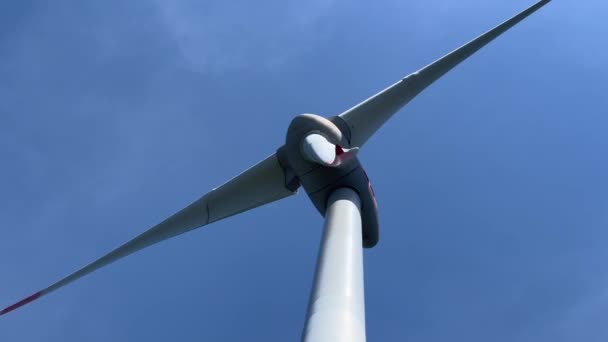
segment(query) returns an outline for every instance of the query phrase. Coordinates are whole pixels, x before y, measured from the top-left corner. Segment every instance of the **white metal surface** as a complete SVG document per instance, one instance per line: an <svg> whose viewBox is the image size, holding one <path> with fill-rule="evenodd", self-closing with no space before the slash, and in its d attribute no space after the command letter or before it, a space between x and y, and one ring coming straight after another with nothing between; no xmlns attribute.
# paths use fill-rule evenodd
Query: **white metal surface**
<svg viewBox="0 0 608 342"><path fill-rule="evenodd" d="M322 165L329 165L333 164L336 158L336 146L330 142L323 136L319 134L315 133L307 136L302 142L302 155L307 159L312 162L318 163Z"/></svg>
<svg viewBox="0 0 608 342"><path fill-rule="evenodd" d="M306 342L362 342L366 340L365 329L365 317L361 219L360 210L360 199L356 192L348 188L340 188L332 193L329 198L324 231L319 254L313 289L310 300L307 318L302 340Z"/></svg>

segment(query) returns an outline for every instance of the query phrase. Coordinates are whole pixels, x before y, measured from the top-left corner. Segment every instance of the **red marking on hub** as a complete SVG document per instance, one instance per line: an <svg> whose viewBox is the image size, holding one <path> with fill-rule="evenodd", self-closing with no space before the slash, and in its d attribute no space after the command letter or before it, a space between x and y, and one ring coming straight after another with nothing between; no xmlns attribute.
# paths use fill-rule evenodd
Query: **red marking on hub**
<svg viewBox="0 0 608 342"><path fill-rule="evenodd" d="M341 146L337 145L335 145L335 151L337 156L341 155L345 152L344 151Z"/></svg>
<svg viewBox="0 0 608 342"><path fill-rule="evenodd" d="M42 294L42 292L37 292L14 304L0 311L0 315L3 315L16 309L33 301L39 298Z"/></svg>

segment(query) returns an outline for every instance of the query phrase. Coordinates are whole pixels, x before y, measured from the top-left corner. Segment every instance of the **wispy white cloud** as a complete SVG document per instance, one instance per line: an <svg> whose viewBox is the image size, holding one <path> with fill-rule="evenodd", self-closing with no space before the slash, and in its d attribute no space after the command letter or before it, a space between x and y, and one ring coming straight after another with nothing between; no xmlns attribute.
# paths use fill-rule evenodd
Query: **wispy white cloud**
<svg viewBox="0 0 608 342"><path fill-rule="evenodd" d="M557 330L565 337L569 336L573 338L580 336L583 331L593 331L605 325L605 321L598 318L605 317L605 313L608 309L608 288L601 292L588 295L575 306L566 312L563 320L559 323ZM588 341L594 341L593 337L590 335ZM598 341L601 336L594 336ZM608 333L608 327L604 330Z"/></svg>
<svg viewBox="0 0 608 342"><path fill-rule="evenodd" d="M146 15L137 16L115 13L106 7L82 7L80 17L73 17L69 9L58 6L49 11L31 10L30 19L10 35L5 36L6 49L0 51L3 62L0 68L0 98L4 99L0 107L0 153L10 157L10 167L4 169L5 179L14 191L29 196L30 202L26 205L15 200L0 209L6 219L11 219L10 211L27 207L37 214L15 219L22 233L28 233L32 238L43 239L71 225L59 225L76 209L85 206L106 206L116 199L135 191L147 182L146 172L160 165L150 165L151 156L158 156L159 162L173 154L179 154L182 147L204 143L204 117L196 115L189 102L173 98L172 86L167 80L174 71L175 57L170 51L171 40L155 11L142 10ZM171 134L172 140L161 139L165 134ZM182 164L187 164L188 157L182 156ZM85 20L89 25L80 25Z"/></svg>
<svg viewBox="0 0 608 342"><path fill-rule="evenodd" d="M269 4L257 2L234 2L229 5L215 6L202 2L185 0L177 2L157 2L165 22L178 45L185 65L195 71L208 72L249 68L266 68L279 66L292 56L311 47L317 40L322 40L327 28L327 23L321 20L332 13L336 6L336 0L318 0L302 2L280 2Z"/></svg>

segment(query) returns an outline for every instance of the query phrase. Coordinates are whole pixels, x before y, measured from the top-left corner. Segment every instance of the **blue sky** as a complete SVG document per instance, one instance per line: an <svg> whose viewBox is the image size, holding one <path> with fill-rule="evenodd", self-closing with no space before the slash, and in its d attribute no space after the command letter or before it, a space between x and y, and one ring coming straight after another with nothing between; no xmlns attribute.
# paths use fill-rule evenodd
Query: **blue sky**
<svg viewBox="0 0 608 342"><path fill-rule="evenodd" d="M275 150L282 142L290 118L302 112L335 115L530 5L533 1L431 0L220 2L179 1L83 2L4 1L0 3L0 152L3 162L0 172L0 275L0 307L52 283L151 226ZM608 82L608 50L602 40L608 33L608 2L556 0L471 58L415 99L373 138L360 154L380 204L381 240L377 248L365 251L368 341L605 341L608 337L608 275L605 265L608 236L608 124L605 86ZM0 341L291 341L300 337L323 221L303 194L226 220L150 248L0 319Z"/></svg>

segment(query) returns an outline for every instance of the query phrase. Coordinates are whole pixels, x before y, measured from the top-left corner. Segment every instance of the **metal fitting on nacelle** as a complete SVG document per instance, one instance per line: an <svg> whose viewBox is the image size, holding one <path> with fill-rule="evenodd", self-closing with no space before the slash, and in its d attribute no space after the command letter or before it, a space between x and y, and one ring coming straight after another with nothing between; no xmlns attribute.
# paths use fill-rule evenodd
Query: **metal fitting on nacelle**
<svg viewBox="0 0 608 342"><path fill-rule="evenodd" d="M379 240L377 207L375 198L368 179L356 155L358 148L350 147L349 132L344 132L346 125L340 125L340 117L327 118L312 114L302 114L294 118L288 128L285 145L278 149L277 155L287 177L286 186L296 188L301 184L318 211L324 216L329 195L336 189L344 187L352 188L359 194L361 201L361 212L363 231L363 245L367 248L373 247Z"/></svg>

